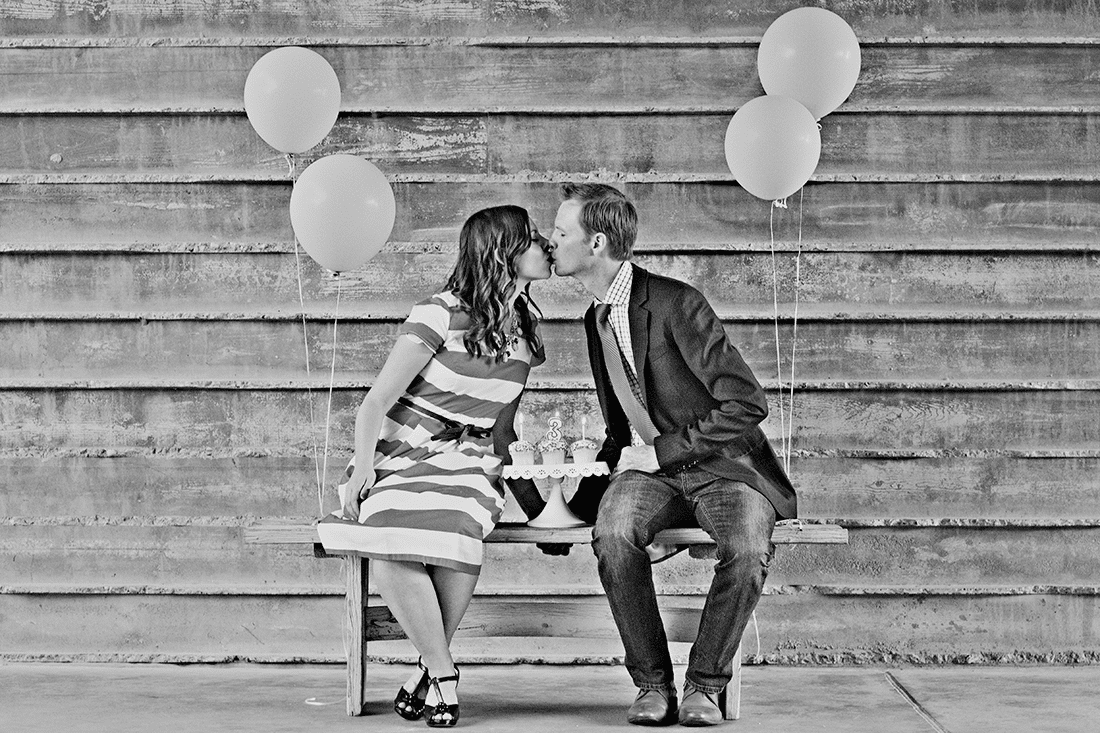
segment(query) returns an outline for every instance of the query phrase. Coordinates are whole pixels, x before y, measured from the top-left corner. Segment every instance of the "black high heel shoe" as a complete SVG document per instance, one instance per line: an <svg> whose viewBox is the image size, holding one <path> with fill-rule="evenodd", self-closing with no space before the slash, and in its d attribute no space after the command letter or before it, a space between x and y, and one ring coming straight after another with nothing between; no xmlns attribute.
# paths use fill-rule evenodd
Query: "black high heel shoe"
<svg viewBox="0 0 1100 733"><path fill-rule="evenodd" d="M428 669L422 664L422 659L418 659L417 666L423 673L414 691L410 693L402 685L394 701L394 710L398 715L407 720L414 721L419 720L423 714L429 683Z"/></svg>
<svg viewBox="0 0 1100 733"><path fill-rule="evenodd" d="M456 725L459 719L459 704L446 704L439 688L439 682L455 681L457 686L459 679L459 669L455 664L455 675L437 678L431 678L429 683L434 690L437 700L436 705L426 712L426 724L430 727L452 727Z"/></svg>

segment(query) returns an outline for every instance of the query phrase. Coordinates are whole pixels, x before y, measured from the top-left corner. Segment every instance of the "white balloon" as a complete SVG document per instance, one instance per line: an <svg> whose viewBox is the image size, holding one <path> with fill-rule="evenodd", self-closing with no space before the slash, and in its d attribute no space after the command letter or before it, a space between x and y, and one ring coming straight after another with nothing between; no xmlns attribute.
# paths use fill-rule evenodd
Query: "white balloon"
<svg viewBox="0 0 1100 733"><path fill-rule="evenodd" d="M391 186L381 171L371 163L357 156L338 154L320 158L306 168L295 183L290 200L290 214L293 230L303 248L311 257L325 268L338 272L353 270L364 264L379 252L391 233L396 218L396 205Z"/></svg>
<svg viewBox="0 0 1100 733"><path fill-rule="evenodd" d="M860 72L861 56L857 37L845 20L833 12L818 7L803 7L789 11L774 21L765 32L758 50L758 73L766 94L790 97L805 106L817 121L834 110L852 93Z"/></svg>
<svg viewBox="0 0 1100 733"><path fill-rule="evenodd" d="M301 153L319 144L332 128L338 117L341 93L337 75L324 57L312 50L295 46L288 46L269 51L254 64L247 77L244 90L244 103L248 119L259 136L275 149L285 153Z"/></svg>
<svg viewBox="0 0 1100 733"><path fill-rule="evenodd" d="M806 183L817 167L821 148L820 131L810 112L795 100L783 96L766 95L754 99L739 108L729 123L725 139L725 152L728 166L740 185L751 194L766 200L784 199L794 193Z"/></svg>

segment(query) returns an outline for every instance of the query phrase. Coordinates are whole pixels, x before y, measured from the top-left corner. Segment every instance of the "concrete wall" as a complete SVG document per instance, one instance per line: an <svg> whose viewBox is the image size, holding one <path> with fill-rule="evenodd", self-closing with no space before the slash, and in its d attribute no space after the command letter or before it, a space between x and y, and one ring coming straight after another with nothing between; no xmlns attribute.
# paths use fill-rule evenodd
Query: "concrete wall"
<svg viewBox="0 0 1100 733"><path fill-rule="evenodd" d="M389 247L368 265L342 277L330 477L349 455L354 411L410 305L438 285L453 261L458 226L484 204L519 202L549 228L560 181L593 178L620 183L641 206L640 264L703 288L771 395L770 436L779 438L768 206L732 183L721 150L725 127L738 105L760 94L755 45L790 0L680 2L556 0L396 2L6 1L0 13L0 659L340 660L342 592L339 563L317 561L300 549L244 545L241 528L256 517L315 517L313 438L321 440L337 281L309 260L302 262L312 377L306 375L285 160L256 137L243 112L243 82L252 64L273 46L308 44L330 60L342 82L342 114L330 136L297 164L339 151L378 163L395 185L399 218ZM830 2L862 39L863 73L850 101L823 121L823 158L803 201L793 469L804 516L833 518L851 529L850 546L781 548L760 613L763 648L774 661L1096 661L1100 645L1100 380L1098 122L1100 13L1092 2ZM568 426L597 413L578 320L587 298L570 280L537 285L550 356L524 399L529 427L560 408ZM599 589L590 552L549 560L532 548L491 547L481 592L591 593ZM789 354L799 204L775 217L784 354ZM699 595L710 564L679 557L658 570L665 593Z"/></svg>

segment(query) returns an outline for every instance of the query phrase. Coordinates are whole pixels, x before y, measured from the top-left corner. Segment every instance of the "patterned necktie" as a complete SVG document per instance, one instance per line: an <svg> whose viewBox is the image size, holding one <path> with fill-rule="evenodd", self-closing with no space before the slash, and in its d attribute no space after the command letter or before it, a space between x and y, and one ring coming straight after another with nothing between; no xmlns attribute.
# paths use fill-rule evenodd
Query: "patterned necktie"
<svg viewBox="0 0 1100 733"><path fill-rule="evenodd" d="M616 337L609 322L610 305L601 302L595 306L595 320L597 333L600 339L605 364L614 392L630 423L645 443L651 445L659 434L641 400L640 388L628 378L622 354Z"/></svg>

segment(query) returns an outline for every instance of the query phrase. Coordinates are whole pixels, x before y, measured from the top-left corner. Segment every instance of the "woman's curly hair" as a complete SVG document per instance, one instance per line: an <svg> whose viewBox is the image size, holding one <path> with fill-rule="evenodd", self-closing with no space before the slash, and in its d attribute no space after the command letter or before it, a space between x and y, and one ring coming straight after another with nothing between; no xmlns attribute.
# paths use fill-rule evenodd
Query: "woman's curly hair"
<svg viewBox="0 0 1100 733"><path fill-rule="evenodd" d="M506 205L481 210L469 217L460 232L458 259L445 287L458 297L471 320L464 336L464 345L475 356L489 355L500 361L504 359L510 345L510 312L505 297L515 287L517 271L516 262L532 243L528 212L520 206ZM530 298L529 285L523 294L513 293L522 336L527 340L533 353L543 348L536 331L537 320L529 306L542 313Z"/></svg>

